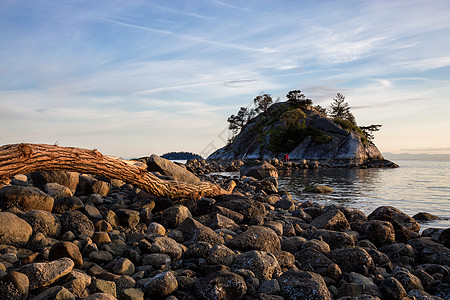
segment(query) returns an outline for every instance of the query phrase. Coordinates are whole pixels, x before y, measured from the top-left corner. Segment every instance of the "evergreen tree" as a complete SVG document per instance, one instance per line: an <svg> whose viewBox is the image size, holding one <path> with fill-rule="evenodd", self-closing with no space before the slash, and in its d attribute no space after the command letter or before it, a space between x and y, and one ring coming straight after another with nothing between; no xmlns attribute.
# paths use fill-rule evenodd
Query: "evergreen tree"
<svg viewBox="0 0 450 300"><path fill-rule="evenodd" d="M257 96L254 100L254 103L256 107L256 111L259 112L264 112L273 104L273 100L270 94L265 94Z"/></svg>
<svg viewBox="0 0 450 300"><path fill-rule="evenodd" d="M351 113L350 108L351 108L347 102L345 102L345 96L338 92L335 98L333 98L333 102L330 105L329 116L333 118L338 118L350 121L353 125L356 125L356 120L353 114Z"/></svg>

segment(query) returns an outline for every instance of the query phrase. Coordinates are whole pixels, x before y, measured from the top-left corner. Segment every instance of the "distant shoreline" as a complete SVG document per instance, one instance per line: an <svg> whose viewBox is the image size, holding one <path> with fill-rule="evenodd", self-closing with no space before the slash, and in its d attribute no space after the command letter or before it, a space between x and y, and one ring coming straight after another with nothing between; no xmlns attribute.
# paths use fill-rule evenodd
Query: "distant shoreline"
<svg viewBox="0 0 450 300"><path fill-rule="evenodd" d="M387 152L382 155L387 159L392 161L399 160L423 160L442 161L450 161L450 154L435 154L417 153L419 154L404 153L396 154Z"/></svg>

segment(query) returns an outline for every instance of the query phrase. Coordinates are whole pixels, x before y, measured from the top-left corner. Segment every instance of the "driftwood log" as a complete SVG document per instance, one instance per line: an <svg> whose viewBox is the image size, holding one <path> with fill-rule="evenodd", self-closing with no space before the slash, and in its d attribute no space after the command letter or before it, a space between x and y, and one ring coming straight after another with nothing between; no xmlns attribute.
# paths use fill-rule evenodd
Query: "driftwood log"
<svg viewBox="0 0 450 300"><path fill-rule="evenodd" d="M91 150L73 147L62 147L54 145L38 144L17 144L5 145L0 147L0 182L8 182L14 175L47 170L63 170L104 176L108 178L115 178L134 185L156 196L174 198L188 198L197 199L201 197L211 197L224 194L231 194L235 184L232 180L226 190L217 185L207 182L201 182L193 184L171 180L164 180L147 171L147 165L134 161L127 161L114 157L102 155L97 149Z"/></svg>

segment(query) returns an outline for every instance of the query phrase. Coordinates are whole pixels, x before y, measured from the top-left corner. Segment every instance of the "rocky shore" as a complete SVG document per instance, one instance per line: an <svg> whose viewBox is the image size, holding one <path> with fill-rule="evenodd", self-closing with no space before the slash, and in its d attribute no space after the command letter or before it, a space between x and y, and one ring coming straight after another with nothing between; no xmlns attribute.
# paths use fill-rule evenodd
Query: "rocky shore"
<svg viewBox="0 0 450 300"><path fill-rule="evenodd" d="M276 168L269 164L242 167L243 174L232 178L215 175L200 176L200 180L208 180L224 186L233 179L237 184L233 194L195 200L159 198L118 180L64 171L48 171L16 176L10 184L0 188L0 299L262 299L450 299L450 229L428 229L419 234L420 226L416 220L393 207L380 207L367 216L359 210L337 205L325 206L307 201L294 201L288 192L278 189ZM218 171L242 169L240 161L227 166L211 162L190 162L186 167L197 175ZM176 178L177 174L164 174L164 167L155 171L159 176Z"/></svg>

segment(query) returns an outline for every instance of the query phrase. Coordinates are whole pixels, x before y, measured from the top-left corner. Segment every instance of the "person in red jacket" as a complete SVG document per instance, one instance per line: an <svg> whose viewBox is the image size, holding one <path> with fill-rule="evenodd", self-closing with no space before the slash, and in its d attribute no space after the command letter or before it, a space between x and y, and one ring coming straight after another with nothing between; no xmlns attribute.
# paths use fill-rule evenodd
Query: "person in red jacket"
<svg viewBox="0 0 450 300"><path fill-rule="evenodd" d="M285 154L283 160L286 162L290 161L289 160L289 155L287 154Z"/></svg>

